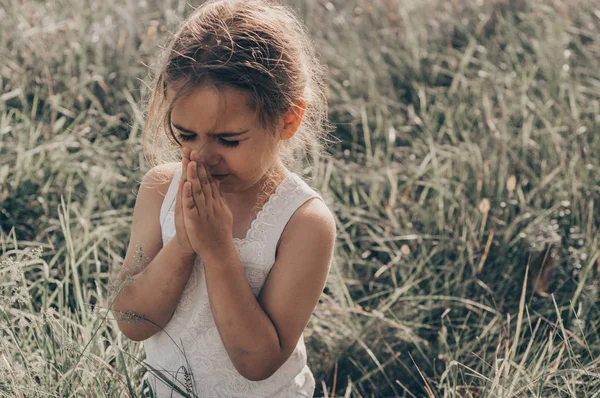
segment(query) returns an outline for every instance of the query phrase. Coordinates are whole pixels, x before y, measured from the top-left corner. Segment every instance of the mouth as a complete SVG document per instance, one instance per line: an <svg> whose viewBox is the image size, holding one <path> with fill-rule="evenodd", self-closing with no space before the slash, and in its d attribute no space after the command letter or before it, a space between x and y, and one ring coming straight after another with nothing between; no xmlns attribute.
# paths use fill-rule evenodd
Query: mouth
<svg viewBox="0 0 600 398"><path fill-rule="evenodd" d="M211 175L213 179L217 179L217 180L221 181L226 178L229 174L224 174L220 175Z"/></svg>

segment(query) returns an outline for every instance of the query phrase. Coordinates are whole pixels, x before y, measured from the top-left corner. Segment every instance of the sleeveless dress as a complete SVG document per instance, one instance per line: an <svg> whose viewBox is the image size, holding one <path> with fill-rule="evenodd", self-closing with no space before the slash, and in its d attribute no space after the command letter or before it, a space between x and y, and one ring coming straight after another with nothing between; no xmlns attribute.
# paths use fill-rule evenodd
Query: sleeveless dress
<svg viewBox="0 0 600 398"><path fill-rule="evenodd" d="M192 396L203 397L313 397L315 386L314 377L307 365L307 354L302 334L294 350L286 362L268 380L252 381L240 375L229 358L214 321L210 307L202 259L197 255L194 266L172 318L164 329L144 341L147 363ZM234 243L252 291L257 298L275 260L276 247L283 230L295 211L308 200L315 197L324 198L295 173L290 173L271 195L252 223L244 239L233 238ZM161 206L160 218L163 246L175 235L174 210L178 182L181 177L181 167L175 174ZM149 369L148 380L156 397L182 397Z"/></svg>

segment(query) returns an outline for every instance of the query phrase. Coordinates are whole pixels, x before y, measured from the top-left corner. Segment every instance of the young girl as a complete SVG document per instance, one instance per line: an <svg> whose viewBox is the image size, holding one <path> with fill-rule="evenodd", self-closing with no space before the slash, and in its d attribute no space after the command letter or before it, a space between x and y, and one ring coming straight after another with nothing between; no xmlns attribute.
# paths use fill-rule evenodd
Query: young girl
<svg viewBox="0 0 600 398"><path fill-rule="evenodd" d="M327 126L323 67L319 65L302 25L288 8L270 1L246 0L242 1L207 1L184 22L168 48L149 103L147 123L144 132L145 143L152 131L154 144L162 142L155 154L176 148L183 161L154 166L144 177L135 206L130 241L120 278L129 282L120 291L113 305L118 320L119 329L132 340L143 341L148 364L157 371L149 372L149 382L158 397L183 396L178 391L201 397L313 397L315 381L309 367L302 333L324 289L336 237L335 219L320 195L292 170L309 148L320 150ZM177 387L168 386L158 372Z"/></svg>

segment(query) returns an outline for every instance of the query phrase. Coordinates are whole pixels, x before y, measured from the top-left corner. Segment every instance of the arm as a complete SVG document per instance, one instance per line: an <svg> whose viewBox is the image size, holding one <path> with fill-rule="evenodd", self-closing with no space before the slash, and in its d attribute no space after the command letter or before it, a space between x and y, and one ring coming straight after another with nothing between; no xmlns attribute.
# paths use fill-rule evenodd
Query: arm
<svg viewBox="0 0 600 398"><path fill-rule="evenodd" d="M164 328L172 316L191 273L195 257L180 255L180 249L173 238L143 270L130 278L122 274L118 277L122 281L127 280L126 285L118 295L112 308L116 310L115 317L122 333L132 340L137 341L145 340ZM143 318L138 318L141 322L131 320L123 317L123 312L134 313ZM150 322L141 319L147 319L153 321ZM160 326L154 325L153 322Z"/></svg>
<svg viewBox="0 0 600 398"><path fill-rule="evenodd" d="M123 312L136 313L164 327L172 315L191 271L195 256L183 256L177 249L175 237L163 248L159 217L161 204L174 174L180 164L174 163L157 166L148 171L142 181L135 205L128 249L123 264L123 268L116 279L111 282L111 303L116 293L116 300L111 306L120 329L129 338L137 341L145 339L161 329L147 321L135 324L135 318L129 320L123 319Z"/></svg>
<svg viewBox="0 0 600 398"><path fill-rule="evenodd" d="M335 219L321 200L311 200L296 211L282 234L276 260L257 300L251 290L234 247L226 248L224 255L212 257L205 262L205 272L210 303L218 330L230 358L240 374L253 381L263 380L271 376L291 355L317 303L325 285L335 241Z"/></svg>

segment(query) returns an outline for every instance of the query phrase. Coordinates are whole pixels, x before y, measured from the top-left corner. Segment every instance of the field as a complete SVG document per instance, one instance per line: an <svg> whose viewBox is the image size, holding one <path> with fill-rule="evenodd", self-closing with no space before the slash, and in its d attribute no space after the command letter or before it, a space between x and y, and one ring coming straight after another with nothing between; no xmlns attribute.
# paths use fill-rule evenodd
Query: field
<svg viewBox="0 0 600 398"><path fill-rule="evenodd" d="M327 156L314 156L303 170L306 180L326 198L337 219L338 239L328 284L305 332L309 364L317 383L315 397L600 397L600 5L594 0L543 1L539 0L458 1L428 0L288 0L306 24L322 60L329 68L329 118L334 127ZM145 119L142 101L154 56L192 7L184 1L1 0L0 9L0 397L145 396L143 345L123 337L109 308L109 281L122 263L127 246L136 192L148 165L141 152L141 130Z"/></svg>

